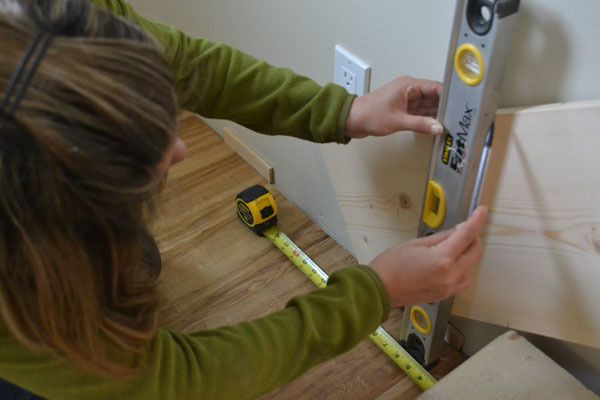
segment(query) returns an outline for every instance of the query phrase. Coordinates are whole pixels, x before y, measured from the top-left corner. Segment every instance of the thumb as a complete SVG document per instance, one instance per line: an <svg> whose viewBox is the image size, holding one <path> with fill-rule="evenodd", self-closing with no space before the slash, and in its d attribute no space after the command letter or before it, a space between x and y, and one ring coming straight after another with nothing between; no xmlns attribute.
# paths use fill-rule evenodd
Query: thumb
<svg viewBox="0 0 600 400"><path fill-rule="evenodd" d="M404 129L428 135L437 135L443 133L444 129L441 123L435 119L430 117L410 115L405 115L402 121L403 123Z"/></svg>

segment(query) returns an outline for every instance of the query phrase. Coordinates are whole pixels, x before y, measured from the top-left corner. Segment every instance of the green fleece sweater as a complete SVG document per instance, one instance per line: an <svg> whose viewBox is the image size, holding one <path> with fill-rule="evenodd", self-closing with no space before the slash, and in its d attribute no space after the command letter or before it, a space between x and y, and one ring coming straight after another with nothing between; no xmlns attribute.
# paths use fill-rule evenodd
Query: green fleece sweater
<svg viewBox="0 0 600 400"><path fill-rule="evenodd" d="M223 44L190 37L170 27L151 22L141 17L126 2L119 0L92 0L92 2L134 22L157 39L162 45L176 81L176 87L182 107L206 117L232 120L256 131L267 134L279 134L297 137L319 143L330 142L346 143L345 125L354 97L339 85L331 84L321 87L312 80L296 74L289 69L277 68Z"/></svg>
<svg viewBox="0 0 600 400"><path fill-rule="evenodd" d="M295 378L315 365L353 348L386 319L389 312L388 296L379 278L368 267L358 266L342 270L332 275L328 287L291 300L284 309L258 320L233 326L183 335L161 328L152 342L146 373L140 378L132 380L107 379L80 371L59 356L35 354L5 332L0 332L0 377L45 398L62 400L133 399L153 400L218 399L242 400L256 398ZM233 120L263 133L290 135L318 142L345 141L343 128L353 97L336 85L321 87L309 79L296 75L290 70L275 68L224 45L187 37L174 29L147 21L136 14L130 6L119 0L95 0L97 4L130 19L144 28L161 42L175 75L182 106L206 116Z"/></svg>

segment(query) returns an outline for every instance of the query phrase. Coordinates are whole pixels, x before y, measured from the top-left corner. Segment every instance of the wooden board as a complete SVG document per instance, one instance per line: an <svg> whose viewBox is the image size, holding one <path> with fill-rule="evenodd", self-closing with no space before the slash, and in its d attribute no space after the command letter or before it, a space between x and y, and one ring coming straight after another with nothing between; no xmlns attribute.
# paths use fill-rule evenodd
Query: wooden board
<svg viewBox="0 0 600 400"><path fill-rule="evenodd" d="M325 270L330 273L342 267L355 264L354 258L314 224L297 208L266 183L260 175L236 154L208 127L195 117L187 115L181 122L181 134L189 149L188 159L173 167L160 199L159 216L154 229L163 257L163 270L161 276L161 291L164 298L161 315L162 325L177 331L191 332L254 319L282 308L292 297L313 290L313 285L266 239L256 236L236 218L234 203L235 195L250 186L259 183L266 185L274 191L279 207L279 227ZM315 368L303 377L268 395L264 399L319 399L370 400L384 394L390 398L415 399L421 391L384 355L368 339L353 351ZM439 378L463 361L462 356L447 347L445 357L432 373ZM401 313L395 311L385 326L394 336L399 334Z"/></svg>
<svg viewBox="0 0 600 400"><path fill-rule="evenodd" d="M600 220L600 189L598 174L600 167L600 101L594 101L505 111L498 114L495 141L481 203L491 206L491 215L484 237L486 256L476 273L474 286L456 298L453 313L460 316L600 348ZM409 133L402 133L386 138L356 140L347 146L326 145L322 151L359 263L368 263L375 255L394 244L415 238L421 207L431 148L431 140Z"/></svg>
<svg viewBox="0 0 600 400"><path fill-rule="evenodd" d="M268 183L273 184L275 183L274 178L274 168L261 157L249 146L243 142L228 128L223 128L223 138L226 144L257 171Z"/></svg>
<svg viewBox="0 0 600 400"><path fill-rule="evenodd" d="M481 350L418 398L418 400L503 400L507 399L540 400L562 400L566 399L589 400L596 400L600 399L553 361L521 336L512 331L508 331Z"/></svg>

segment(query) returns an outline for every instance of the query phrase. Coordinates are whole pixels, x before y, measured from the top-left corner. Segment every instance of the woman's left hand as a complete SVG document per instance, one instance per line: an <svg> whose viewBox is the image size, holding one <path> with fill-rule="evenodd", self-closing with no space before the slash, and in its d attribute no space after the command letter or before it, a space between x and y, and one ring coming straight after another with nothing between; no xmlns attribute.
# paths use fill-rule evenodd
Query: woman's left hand
<svg viewBox="0 0 600 400"><path fill-rule="evenodd" d="M442 134L443 126L435 119L442 87L439 82L417 79L410 77L401 77L378 89L361 97L355 99L346 123L346 135L351 138L360 138L368 136L384 136L398 131L409 130L429 135Z"/></svg>

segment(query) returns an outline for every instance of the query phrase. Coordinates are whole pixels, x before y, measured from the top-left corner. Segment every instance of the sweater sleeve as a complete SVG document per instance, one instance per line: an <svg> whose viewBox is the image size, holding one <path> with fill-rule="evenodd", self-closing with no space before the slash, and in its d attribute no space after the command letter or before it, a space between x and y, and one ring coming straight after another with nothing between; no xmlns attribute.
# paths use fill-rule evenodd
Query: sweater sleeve
<svg viewBox="0 0 600 400"><path fill-rule="evenodd" d="M189 334L180 334L161 329L152 344L147 371L142 378L128 381L111 380L89 375L77 370L61 359L36 355L5 334L0 334L0 377L48 399L74 400L127 399L159 400L172 399L228 399L233 400L254 399L292 380L314 366L351 349L376 329L388 317L389 305L387 293L377 275L369 267L359 266L338 271L330 277L329 286L291 300L283 310L257 320L229 327Z"/></svg>
<svg viewBox="0 0 600 400"><path fill-rule="evenodd" d="M323 87L307 77L301 76L288 69L277 68L224 44L190 37L173 28L146 20L135 12L132 7L122 0L92 0L96 5L107 8L115 14L126 18L137 24L161 43L176 80L176 88L182 107L206 117L231 120L261 133L287 135L320 143L327 142L347 143L349 139L345 135L345 125L354 97L340 86L331 83Z"/></svg>

